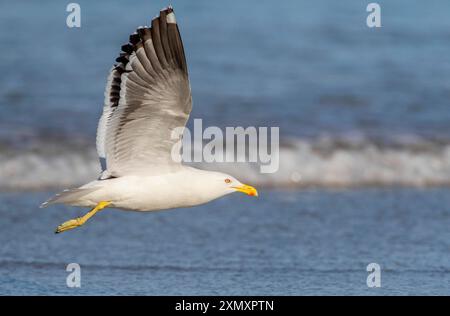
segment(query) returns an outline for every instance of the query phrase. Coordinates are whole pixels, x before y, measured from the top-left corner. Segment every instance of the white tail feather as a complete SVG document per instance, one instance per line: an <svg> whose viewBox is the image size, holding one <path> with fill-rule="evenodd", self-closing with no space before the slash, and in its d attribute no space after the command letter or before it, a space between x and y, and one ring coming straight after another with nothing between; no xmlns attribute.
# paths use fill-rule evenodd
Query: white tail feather
<svg viewBox="0 0 450 316"><path fill-rule="evenodd" d="M82 197L98 189L99 188L77 188L73 189L68 189L52 197L45 202L40 205L40 208L44 208L50 205L55 204L76 204L77 201Z"/></svg>

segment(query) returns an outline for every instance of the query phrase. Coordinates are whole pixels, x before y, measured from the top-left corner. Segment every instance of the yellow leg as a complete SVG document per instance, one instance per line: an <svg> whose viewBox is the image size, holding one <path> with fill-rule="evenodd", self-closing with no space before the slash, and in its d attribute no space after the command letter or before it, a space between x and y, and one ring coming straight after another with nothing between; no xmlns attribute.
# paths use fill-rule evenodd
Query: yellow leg
<svg viewBox="0 0 450 316"><path fill-rule="evenodd" d="M58 226L55 232L56 233L60 233L65 231L70 230L83 225L89 219L93 216L99 211L111 204L111 202L105 201L101 201L91 210L83 216L78 218L69 220Z"/></svg>

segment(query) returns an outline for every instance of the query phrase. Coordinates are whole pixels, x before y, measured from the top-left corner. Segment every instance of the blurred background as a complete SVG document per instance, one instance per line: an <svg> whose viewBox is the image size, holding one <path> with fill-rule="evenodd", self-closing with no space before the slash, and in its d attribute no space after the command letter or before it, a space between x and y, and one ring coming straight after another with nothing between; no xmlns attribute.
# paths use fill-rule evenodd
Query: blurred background
<svg viewBox="0 0 450 316"><path fill-rule="evenodd" d="M81 7L81 28L66 27L67 1L0 1L0 58L0 193L1 210L0 294L75 294L65 286L65 263L78 262L94 275L78 293L114 294L448 294L450 267L449 253L450 117L450 2L377 1L381 7L381 28L366 27L368 1L179 1L77 1ZM51 235L53 227L81 211L63 206L39 211L36 207L52 193L94 179L99 170L95 149L95 131L102 108L107 73L127 38L138 26L147 24L168 3L174 6L186 52L194 102L191 118L203 118L203 126L280 126L280 170L273 174L260 174L259 169L245 163L220 165L223 169L264 190L258 203L236 197L193 209L147 215L116 212L105 213L82 229L55 237ZM365 283L366 264L378 261L390 276L380 291L370 292Z"/></svg>

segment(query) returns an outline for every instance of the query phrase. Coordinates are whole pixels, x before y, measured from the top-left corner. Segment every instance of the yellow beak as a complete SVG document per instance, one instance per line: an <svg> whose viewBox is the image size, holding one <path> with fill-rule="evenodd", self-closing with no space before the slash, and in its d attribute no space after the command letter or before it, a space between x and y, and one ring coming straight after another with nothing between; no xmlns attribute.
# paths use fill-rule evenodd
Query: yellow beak
<svg viewBox="0 0 450 316"><path fill-rule="evenodd" d="M250 196L258 196L258 194L257 190L253 187L249 185L243 184L243 185L235 187L232 187L235 189L240 192L244 193Z"/></svg>

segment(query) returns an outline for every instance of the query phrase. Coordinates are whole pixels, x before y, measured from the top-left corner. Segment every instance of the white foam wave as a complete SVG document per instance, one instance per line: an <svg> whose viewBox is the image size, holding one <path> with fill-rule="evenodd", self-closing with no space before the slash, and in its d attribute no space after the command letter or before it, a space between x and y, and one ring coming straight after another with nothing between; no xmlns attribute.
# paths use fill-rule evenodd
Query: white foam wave
<svg viewBox="0 0 450 316"><path fill-rule="evenodd" d="M231 174L242 180L261 187L305 187L309 186L332 187L387 186L450 186L450 144L411 144L392 146L381 146L368 142L356 145L328 144L318 143L302 140L294 140L280 147L280 167L277 173L269 174L261 174L258 165L242 163L198 164L203 168L223 171ZM0 190L23 190L49 188L64 188L79 185L96 178L100 171L95 149L65 149L57 151L53 150L27 151L0 151Z"/></svg>

